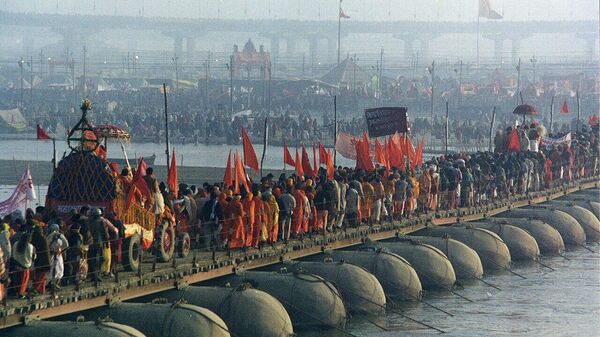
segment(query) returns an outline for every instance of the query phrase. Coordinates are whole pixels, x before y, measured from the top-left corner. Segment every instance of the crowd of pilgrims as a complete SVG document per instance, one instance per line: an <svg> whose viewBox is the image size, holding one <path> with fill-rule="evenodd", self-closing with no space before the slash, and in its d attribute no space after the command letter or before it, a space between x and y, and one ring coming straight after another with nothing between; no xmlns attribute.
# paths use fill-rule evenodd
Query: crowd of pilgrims
<svg viewBox="0 0 600 337"><path fill-rule="evenodd" d="M158 182L151 167L147 169L143 180L154 194L153 200L141 200L158 214L168 208L180 221L185 223L197 248L212 251L231 249L246 249L302 237L338 231L362 225L373 226L386 221L398 221L416 214L480 206L520 194L539 191L585 177L597 176L599 172L599 156L598 127L582 126L580 132L574 133L571 142L552 145L541 144L540 128L535 125L508 128L495 136L495 152L459 153L434 157L413 168L388 168L377 164L372 172L343 166L334 168L333 179L328 179L327 169L320 167L315 173L305 176L268 174L257 181L250 181L248 188L205 183L201 186L180 184L177 195L168 191L167 184ZM120 265L120 250L124 233L123 224L110 212L103 213L102 209L85 207L63 219L53 211L40 206L33 210L28 208L23 217L19 211L6 216L1 220L0 255L1 295L24 297L45 293L47 285L54 290L67 283L77 285L89 278L96 282L112 277ZM120 172L120 178L131 187L131 172L126 168Z"/></svg>

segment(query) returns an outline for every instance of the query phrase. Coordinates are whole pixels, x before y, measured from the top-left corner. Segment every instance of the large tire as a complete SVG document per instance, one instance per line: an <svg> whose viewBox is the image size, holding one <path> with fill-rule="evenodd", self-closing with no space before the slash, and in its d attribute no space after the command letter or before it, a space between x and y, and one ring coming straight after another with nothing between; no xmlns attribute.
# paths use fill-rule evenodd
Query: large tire
<svg viewBox="0 0 600 337"><path fill-rule="evenodd" d="M123 264L126 271L133 271L138 269L141 260L142 250L141 242L141 238L139 234L133 234L132 236L124 240L124 249L122 250L123 258Z"/></svg>
<svg viewBox="0 0 600 337"><path fill-rule="evenodd" d="M160 262L167 262L171 260L173 256L175 249L175 232L173 226L172 228L166 220L157 228L156 233L155 244L157 257Z"/></svg>
<svg viewBox="0 0 600 337"><path fill-rule="evenodd" d="M184 232L179 234L177 240L177 251L178 255L180 258L184 258L188 256L190 252L191 246L191 239L189 235L189 234Z"/></svg>

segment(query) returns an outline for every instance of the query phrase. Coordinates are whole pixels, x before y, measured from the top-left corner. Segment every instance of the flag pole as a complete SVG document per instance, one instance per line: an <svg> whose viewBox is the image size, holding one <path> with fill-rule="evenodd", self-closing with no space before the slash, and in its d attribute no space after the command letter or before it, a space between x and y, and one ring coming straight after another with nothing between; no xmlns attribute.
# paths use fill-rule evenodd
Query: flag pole
<svg viewBox="0 0 600 337"><path fill-rule="evenodd" d="M170 155L169 146L169 137L168 118L167 97L167 92L166 83L163 83L164 105L165 130L165 133L166 147L165 151L167 163L167 171L169 170L170 166L170 162L169 153Z"/></svg>
<svg viewBox="0 0 600 337"><path fill-rule="evenodd" d="M268 137L268 117L265 117L264 125L263 144L263 149L260 166L260 173L261 179L263 176L263 164L265 157L267 147Z"/></svg>
<svg viewBox="0 0 600 337"><path fill-rule="evenodd" d="M341 64L340 63L341 42L341 8L342 0L339 1L338 18L338 36L337 61L337 65Z"/></svg>

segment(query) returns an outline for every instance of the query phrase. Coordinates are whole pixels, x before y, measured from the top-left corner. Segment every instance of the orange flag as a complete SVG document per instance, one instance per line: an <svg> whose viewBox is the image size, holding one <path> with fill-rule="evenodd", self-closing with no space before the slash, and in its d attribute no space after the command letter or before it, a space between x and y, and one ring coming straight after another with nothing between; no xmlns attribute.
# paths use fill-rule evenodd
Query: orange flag
<svg viewBox="0 0 600 337"><path fill-rule="evenodd" d="M146 169L147 167L144 160L142 158L139 164L135 173L134 174L134 178L132 183L132 187L127 197L126 202L125 210L129 210L128 209L135 195L135 189L139 190L144 197L148 200L150 200L152 196L151 197L151 192L144 178L146 174Z"/></svg>
<svg viewBox="0 0 600 337"><path fill-rule="evenodd" d="M384 150L381 144L378 139L375 139L375 160L386 167L386 169L389 169L389 165L386 160Z"/></svg>
<svg viewBox="0 0 600 337"><path fill-rule="evenodd" d="M245 165L246 165L254 170L257 175L259 171L259 165L257 157L254 149L250 139L245 129L242 126L242 133L243 149L244 161Z"/></svg>
<svg viewBox="0 0 600 337"><path fill-rule="evenodd" d="M302 157L301 162L303 171L305 175L310 175L311 177L313 173L313 169L311 166L309 156L303 143L302 148Z"/></svg>
<svg viewBox="0 0 600 337"><path fill-rule="evenodd" d="M516 128L512 128L511 135L510 133L508 147L508 151L520 152L521 149L520 144L519 137Z"/></svg>
<svg viewBox="0 0 600 337"><path fill-rule="evenodd" d="M291 155L287 146L285 142L284 143L284 165L286 164L291 166L295 166L295 162Z"/></svg>
<svg viewBox="0 0 600 337"><path fill-rule="evenodd" d="M240 183L245 189L248 193L250 193L250 189L249 188L248 183L243 164L239 155L239 153L236 149L235 162L235 178L236 182L235 191L239 193L239 187Z"/></svg>
<svg viewBox="0 0 600 337"><path fill-rule="evenodd" d="M333 180L334 178L334 169L333 158L333 154L330 150L329 152L325 152L326 157L327 175L329 180Z"/></svg>
<svg viewBox="0 0 600 337"><path fill-rule="evenodd" d="M225 187L228 188L233 185L233 178L231 160L231 151L230 149L227 161L227 165L225 171L224 177L223 180L225 184Z"/></svg>
<svg viewBox="0 0 600 337"><path fill-rule="evenodd" d="M402 171L404 170L404 156L400 142L401 138L396 134L390 138L388 143L389 149L388 154L389 152L389 157L390 167L394 167Z"/></svg>
<svg viewBox="0 0 600 337"><path fill-rule="evenodd" d="M360 140L356 142L356 151L357 153L356 168L361 169L368 171L372 171L374 168L373 164L370 158L369 151L369 142L365 132L363 135L363 139L361 142Z"/></svg>
<svg viewBox="0 0 600 337"><path fill-rule="evenodd" d="M423 164L423 139L421 139L418 144L416 149L414 158L411 162L411 169L415 169L418 166L422 166Z"/></svg>
<svg viewBox="0 0 600 337"><path fill-rule="evenodd" d="M304 171L302 167L302 165L298 151L297 147L296 149L295 156L295 166L296 174L298 177L302 177L304 175Z"/></svg>
<svg viewBox="0 0 600 337"><path fill-rule="evenodd" d="M319 164L327 164L327 159L328 153L325 148L323 144L319 143Z"/></svg>
<svg viewBox="0 0 600 337"><path fill-rule="evenodd" d="M409 136L406 133L405 138L405 150L403 151L407 158L409 164L410 163L413 161L413 160L415 156L415 149Z"/></svg>
<svg viewBox="0 0 600 337"><path fill-rule="evenodd" d="M370 154L370 144L367 138L366 141L361 142L363 147L362 152L363 159L362 159L365 166L366 171L373 171L375 168L371 159ZM366 139L366 132L364 135Z"/></svg>
<svg viewBox="0 0 600 337"><path fill-rule="evenodd" d="M362 149L361 140L359 140L357 139L355 143L356 159L356 163L355 168L358 169L364 169L365 166L362 160L363 158L362 153Z"/></svg>
<svg viewBox="0 0 600 337"><path fill-rule="evenodd" d="M178 196L178 178L177 167L175 149L173 149L172 156L169 169L168 171L167 184L169 188L169 191L173 192L174 196Z"/></svg>

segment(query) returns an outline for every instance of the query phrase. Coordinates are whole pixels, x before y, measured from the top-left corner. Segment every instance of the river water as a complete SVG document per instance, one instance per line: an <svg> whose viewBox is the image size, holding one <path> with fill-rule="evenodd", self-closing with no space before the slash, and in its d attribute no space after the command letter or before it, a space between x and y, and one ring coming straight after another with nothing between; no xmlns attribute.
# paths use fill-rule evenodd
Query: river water
<svg viewBox="0 0 600 337"><path fill-rule="evenodd" d="M527 279L523 279L507 272L487 276L486 281L500 287L501 291L497 290L477 281L468 283L458 293L472 300L473 304L447 292L430 292L425 295L426 301L455 315L451 317L423 304L414 304L402 307L403 314L447 332L446 336L600 336L600 255L580 248L565 252L570 261L560 257L543 258L543 262L556 270L552 271L537 264L530 263L526 264L514 263L513 270ZM389 337L403 335L430 336L439 335L436 331L426 329L389 310L386 315L372 319L372 323L360 317L353 317L348 324L348 331L355 336L376 337ZM348 336L338 331L320 331L318 332L300 332L299 337ZM0 185L0 201L8 198L14 186ZM47 187L41 184L37 198L43 202ZM600 250L600 245L587 246L596 251ZM386 329L378 328L376 324Z"/></svg>
<svg viewBox="0 0 600 337"><path fill-rule="evenodd" d="M555 272L536 264L514 264L512 270L528 279L523 279L507 272L487 276L485 280L503 289L500 291L479 282L466 284L458 293L472 300L473 304L447 292L426 293L425 300L429 303L452 313L454 318L420 303L404 308L403 314L445 331L444 336L600 336L600 255L580 248L565 253L570 260L561 257L543 258L543 263L555 268ZM386 331L363 319L358 318L350 320L348 330L352 335L369 337L416 336L435 336L440 334L434 330L425 330L419 325L389 311L386 315L378 318L373 322L390 331ZM328 332L300 333L301 337L334 336L348 336L340 332ZM600 247L594 244L588 247L598 252Z"/></svg>
<svg viewBox="0 0 600 337"><path fill-rule="evenodd" d="M237 149L242 153L242 146L227 145L183 144L172 144L170 148L175 148L179 166L212 167L225 167L230 149L234 154ZM13 160L48 161L52 159L53 146L51 141L25 140L0 140L0 160ZM123 145L129 158L133 162L135 157L148 157L152 155L156 155L155 165L166 165L165 144L147 143L132 143ZM264 169L283 169L283 146L268 146L265 156ZM108 147L108 157L113 158L124 158L121 148L119 143L109 142ZM65 141L56 141L57 158L61 158L65 151L70 151ZM354 166L355 162L338 155L336 161L338 165L347 166ZM254 144L257 156L260 162L263 148L263 144ZM307 149L312 163L312 146ZM291 155L295 156L295 149L290 147ZM293 168L287 166L288 170Z"/></svg>

